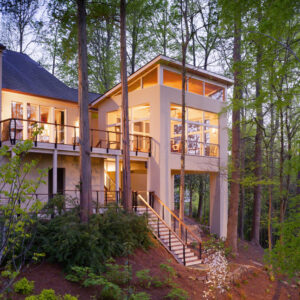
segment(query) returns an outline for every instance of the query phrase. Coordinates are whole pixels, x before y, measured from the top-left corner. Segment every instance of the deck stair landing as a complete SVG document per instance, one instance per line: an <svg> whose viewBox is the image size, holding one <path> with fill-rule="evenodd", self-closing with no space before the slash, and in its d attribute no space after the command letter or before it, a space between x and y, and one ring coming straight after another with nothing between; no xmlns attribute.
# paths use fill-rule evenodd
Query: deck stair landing
<svg viewBox="0 0 300 300"><path fill-rule="evenodd" d="M173 229L168 226L167 224L157 212L141 197L139 197L139 206L135 206L135 210L138 215L146 214L148 218L148 224L151 230L154 235L166 249L176 260L177 262L186 266L193 266L201 264L201 259L189 248L187 243L182 240ZM199 256L201 256L201 247L200 249Z"/></svg>

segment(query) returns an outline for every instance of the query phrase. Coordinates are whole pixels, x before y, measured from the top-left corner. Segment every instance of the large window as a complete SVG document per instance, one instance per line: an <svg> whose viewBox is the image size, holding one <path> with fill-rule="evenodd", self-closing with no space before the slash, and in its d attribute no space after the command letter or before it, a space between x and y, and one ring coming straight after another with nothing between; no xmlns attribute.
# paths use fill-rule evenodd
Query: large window
<svg viewBox="0 0 300 300"><path fill-rule="evenodd" d="M145 139L139 136L150 136L150 104L145 104L143 105L136 106L129 108L129 128L131 136L130 135L131 143L131 150L136 151L137 149L141 151L145 150L148 146L148 139ZM109 133L110 137L110 142L112 143L116 142L119 146L120 140L120 134L117 134L116 132L121 132L121 110L110 112L107 113L107 130L111 132L115 132L115 133Z"/></svg>
<svg viewBox="0 0 300 300"><path fill-rule="evenodd" d="M207 112L200 110L188 107L186 110L186 133L185 131L186 139L186 153L191 155L212 156L216 157L219 155L218 150L219 139L218 135L218 131L219 124L218 115L214 113ZM181 136L182 132L181 119L181 106L176 105L172 104L170 113L171 119L171 152L181 152Z"/></svg>
<svg viewBox="0 0 300 300"><path fill-rule="evenodd" d="M14 138L23 140L23 120L22 122L23 116L23 103L19 102L11 102L11 117L15 119L22 119L20 120L16 120L16 121L11 123L11 131L10 136L12 137L16 137Z"/></svg>

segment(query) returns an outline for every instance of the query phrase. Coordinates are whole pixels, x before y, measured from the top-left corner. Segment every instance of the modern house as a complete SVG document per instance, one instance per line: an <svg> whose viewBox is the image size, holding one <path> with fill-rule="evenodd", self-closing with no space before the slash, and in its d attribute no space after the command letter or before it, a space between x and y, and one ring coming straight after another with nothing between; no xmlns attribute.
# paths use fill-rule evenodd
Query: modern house
<svg viewBox="0 0 300 300"><path fill-rule="evenodd" d="M2 61L0 57L0 76L2 85L0 94L1 144L12 146L16 141L33 138L35 144L29 156L39 160L38 168L49 168L47 184L40 187L38 193L48 199L50 194L63 193L74 195L78 192L79 176L79 116L77 98L77 90L68 87L26 55L2 49ZM181 62L159 55L128 78L130 143L132 190L144 195L154 192L167 209L165 213L170 214L174 207L174 176L180 172L181 132ZM223 111L226 104L227 89L233 82L229 79L211 72L187 65L186 106L186 173L207 173L210 177L210 231L222 237L226 237L228 201L227 180L227 118ZM119 192L122 188L122 158L121 85L119 84L102 95L89 93L90 113L93 200L101 204L110 200L118 200ZM35 139L31 136L36 123L42 130Z"/></svg>

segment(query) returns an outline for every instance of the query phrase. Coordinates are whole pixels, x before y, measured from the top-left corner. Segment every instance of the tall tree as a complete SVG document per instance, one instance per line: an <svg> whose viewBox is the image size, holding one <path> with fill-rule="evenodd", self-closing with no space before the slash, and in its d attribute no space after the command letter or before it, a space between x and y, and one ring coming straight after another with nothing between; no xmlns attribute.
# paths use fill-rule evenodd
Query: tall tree
<svg viewBox="0 0 300 300"><path fill-rule="evenodd" d="M88 222L89 216L92 212L91 191L91 170L90 147L90 132L89 127L88 104L88 82L87 59L87 50L86 15L85 0L77 0L78 35L78 97L80 121L80 214L81 222L85 223Z"/></svg>
<svg viewBox="0 0 300 300"><path fill-rule="evenodd" d="M232 251L236 254L238 252L237 243L237 235L238 213L239 202L240 182L240 108L242 99L241 60L241 12L238 7L234 9L233 23L234 21L233 50L234 88L232 103L232 169L229 204L228 222L227 231L227 246L231 247Z"/></svg>
<svg viewBox="0 0 300 300"><path fill-rule="evenodd" d="M120 52L121 60L121 75L122 97L122 126L123 164L123 171L122 175L123 181L123 201L124 209L128 212L132 210L131 186L130 165L130 156L129 133L128 106L128 93L127 70L127 61L126 54L127 56L126 45L126 0L120 0L120 30L121 54Z"/></svg>
<svg viewBox="0 0 300 300"><path fill-rule="evenodd" d="M256 97L255 101L256 113L256 133L255 137L254 172L255 179L256 183L254 187L254 203L253 212L252 233L251 242L257 245L260 245L260 224L261 212L262 190L262 152L263 126L263 111L262 80L262 62L263 48L261 38L256 39L256 75L255 81ZM261 22L262 16L262 8L258 4L257 11L257 26L259 27Z"/></svg>
<svg viewBox="0 0 300 300"><path fill-rule="evenodd" d="M0 12L2 12L2 17L7 19L6 26L7 24L7 34L12 35L17 34L17 43L15 40L11 40L11 37L7 37L8 41L11 41L10 45L13 49L16 43L18 48L18 51L22 53L26 51L28 47L33 41L37 36L37 34L40 29L43 23L35 19L39 8L40 0L2 0L0 4Z"/></svg>

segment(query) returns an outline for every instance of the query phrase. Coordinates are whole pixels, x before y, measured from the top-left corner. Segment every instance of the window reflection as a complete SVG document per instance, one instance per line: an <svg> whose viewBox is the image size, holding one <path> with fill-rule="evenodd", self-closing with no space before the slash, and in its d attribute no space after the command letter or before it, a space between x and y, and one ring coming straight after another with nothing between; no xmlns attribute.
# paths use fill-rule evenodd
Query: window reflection
<svg viewBox="0 0 300 300"><path fill-rule="evenodd" d="M206 112L197 109L191 108L187 108L186 119L186 148L185 150L187 154L196 155L214 156L217 157L218 155L218 115L214 113ZM181 121L179 115L181 118L181 107L177 105L172 104L170 113L171 119L171 152L181 152L181 138L182 130Z"/></svg>

